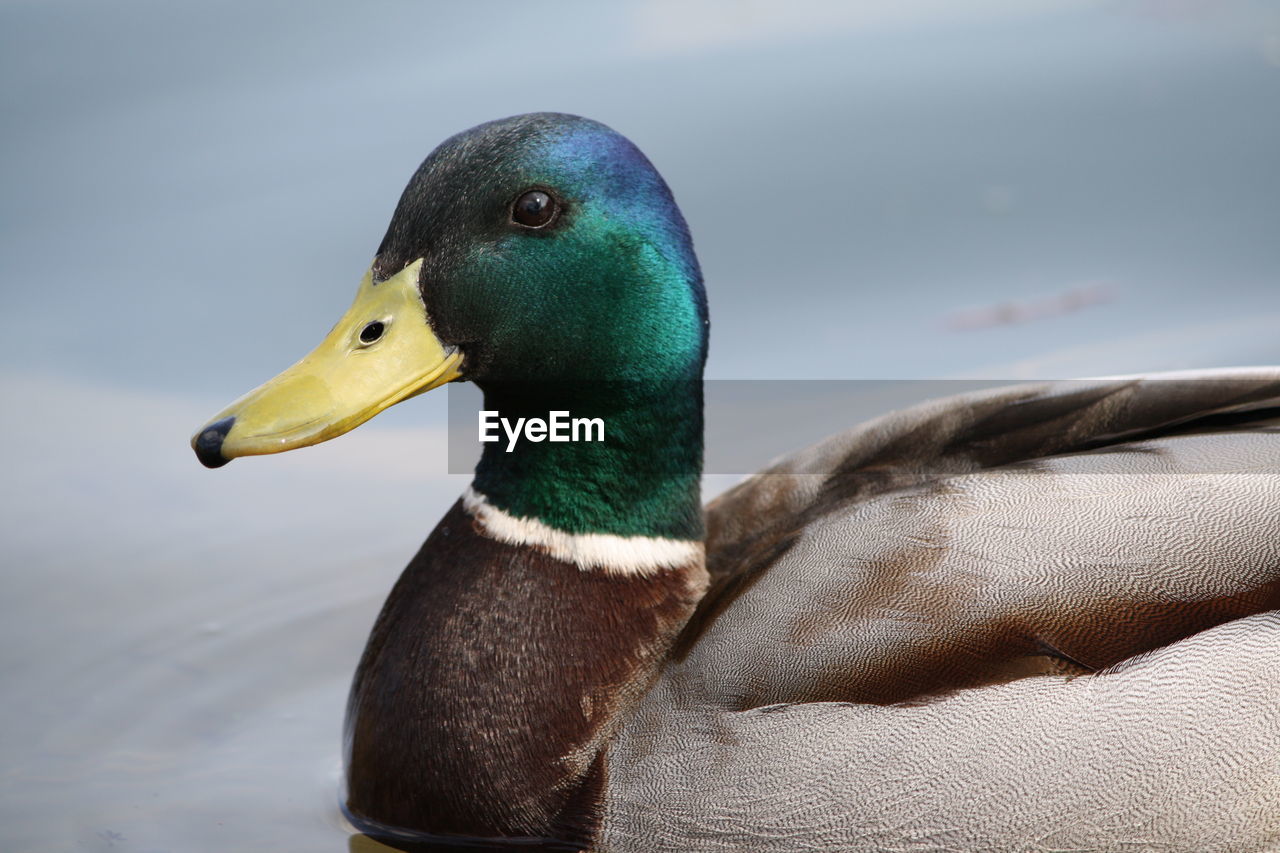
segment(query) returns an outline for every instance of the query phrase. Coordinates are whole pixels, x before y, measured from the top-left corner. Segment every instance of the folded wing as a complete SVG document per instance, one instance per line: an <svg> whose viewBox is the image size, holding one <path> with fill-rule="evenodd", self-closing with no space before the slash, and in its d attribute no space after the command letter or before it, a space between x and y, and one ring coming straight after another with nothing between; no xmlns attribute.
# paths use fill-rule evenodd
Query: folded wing
<svg viewBox="0 0 1280 853"><path fill-rule="evenodd" d="M688 699L734 710L785 702L839 701L889 703L930 701L955 689L1001 683L1031 675L1090 673L1226 622L1277 607L1280 588L1280 369L1255 369L1024 386L934 402L883 418L794 455L731 491L708 507L709 554L714 583L665 678Z"/></svg>

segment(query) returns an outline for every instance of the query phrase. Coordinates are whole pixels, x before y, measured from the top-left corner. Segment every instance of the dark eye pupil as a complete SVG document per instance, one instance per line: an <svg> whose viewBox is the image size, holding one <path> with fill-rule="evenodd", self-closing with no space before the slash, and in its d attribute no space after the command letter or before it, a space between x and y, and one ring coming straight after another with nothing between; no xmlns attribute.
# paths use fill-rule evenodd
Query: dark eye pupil
<svg viewBox="0 0 1280 853"><path fill-rule="evenodd" d="M380 321L373 321L366 325L360 333L360 341L366 344L370 344L378 340L383 335L384 329L384 324Z"/></svg>
<svg viewBox="0 0 1280 853"><path fill-rule="evenodd" d="M556 203L549 194L536 190L532 190L521 195L517 200L513 208L513 217L516 222L528 227L539 227L548 223L552 218L556 209Z"/></svg>

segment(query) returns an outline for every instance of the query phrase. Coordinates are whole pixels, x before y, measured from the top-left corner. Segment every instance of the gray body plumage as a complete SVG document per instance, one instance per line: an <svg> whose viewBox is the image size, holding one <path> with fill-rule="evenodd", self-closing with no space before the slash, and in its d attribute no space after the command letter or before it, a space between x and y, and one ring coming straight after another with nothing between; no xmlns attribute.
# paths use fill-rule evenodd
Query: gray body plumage
<svg viewBox="0 0 1280 853"><path fill-rule="evenodd" d="M1270 609L1280 568L1280 369L1013 388L936 402L881 419L790 457L727 494L709 508L712 588L654 688L626 718L612 747L600 850L619 851L1267 850L1280 845L1280 620Z"/></svg>

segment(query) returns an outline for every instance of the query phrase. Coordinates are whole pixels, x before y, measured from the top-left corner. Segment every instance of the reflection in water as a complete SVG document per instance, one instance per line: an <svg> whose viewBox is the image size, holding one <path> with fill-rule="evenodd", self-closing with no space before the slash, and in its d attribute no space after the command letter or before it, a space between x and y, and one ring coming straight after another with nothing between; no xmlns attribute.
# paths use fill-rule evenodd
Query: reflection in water
<svg viewBox="0 0 1280 853"><path fill-rule="evenodd" d="M581 845L570 844L556 839L532 838L469 838L457 836L448 837L408 832L397 829L379 829L371 822L360 827L378 838L362 834L351 835L350 840L350 853L371 853L375 851L402 851L406 853L477 853L484 850L535 853L578 853L584 849Z"/></svg>

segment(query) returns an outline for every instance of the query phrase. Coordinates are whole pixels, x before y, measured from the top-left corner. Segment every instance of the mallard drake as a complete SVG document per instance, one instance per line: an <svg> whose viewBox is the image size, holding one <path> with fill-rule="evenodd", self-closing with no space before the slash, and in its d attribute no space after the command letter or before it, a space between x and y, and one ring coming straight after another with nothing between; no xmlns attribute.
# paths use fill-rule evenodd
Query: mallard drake
<svg viewBox="0 0 1280 853"><path fill-rule="evenodd" d="M486 443L471 486L437 525L389 595L356 672L346 719L347 812L358 828L402 846L507 845L619 851L770 850L1258 850L1280 840L1280 622L1275 614L1280 574L1280 368L1022 386L943 400L887 416L786 459L701 508L702 374L708 339L707 300L686 224L661 176L633 144L600 123L562 114L530 114L482 125L443 142L412 176L351 308L312 355L221 412L191 440L204 465L300 447L341 435L394 403L457 379L477 383L489 409L513 418L556 410L604 420L607 441Z"/></svg>

